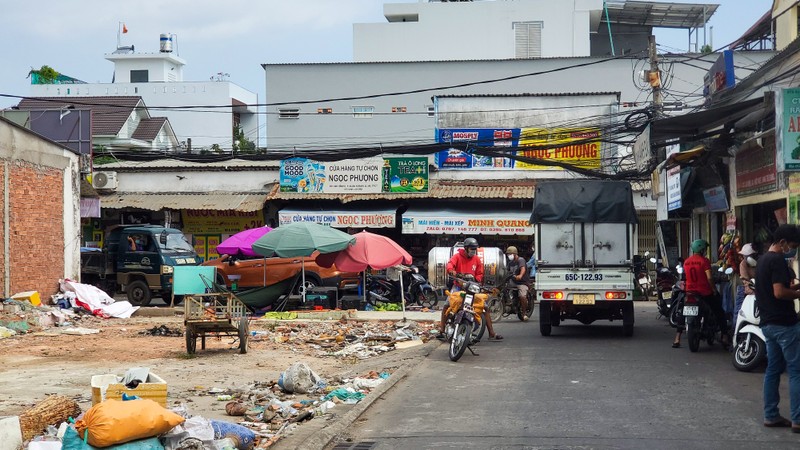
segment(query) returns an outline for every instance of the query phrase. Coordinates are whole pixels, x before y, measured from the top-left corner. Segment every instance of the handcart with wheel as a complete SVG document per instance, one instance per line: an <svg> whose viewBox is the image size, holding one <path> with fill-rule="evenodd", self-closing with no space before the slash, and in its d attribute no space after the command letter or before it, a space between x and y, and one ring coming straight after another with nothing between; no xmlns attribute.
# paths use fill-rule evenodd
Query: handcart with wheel
<svg viewBox="0 0 800 450"><path fill-rule="evenodd" d="M219 337L226 336L238 338L240 353L246 354L249 331L247 308L243 302L230 292L214 292L199 294L189 294L184 296L185 312L184 321L186 332L186 345L187 353L195 354L197 339L201 339L201 349L205 349L206 336L210 335Z"/></svg>

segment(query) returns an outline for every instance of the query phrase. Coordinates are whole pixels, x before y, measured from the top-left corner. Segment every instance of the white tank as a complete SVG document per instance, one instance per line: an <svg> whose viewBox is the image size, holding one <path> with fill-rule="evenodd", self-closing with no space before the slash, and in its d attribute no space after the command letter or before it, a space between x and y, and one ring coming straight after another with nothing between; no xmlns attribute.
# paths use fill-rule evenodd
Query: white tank
<svg viewBox="0 0 800 450"><path fill-rule="evenodd" d="M169 33L161 33L160 36L160 52L165 53L171 53L173 49L173 35Z"/></svg>
<svg viewBox="0 0 800 450"><path fill-rule="evenodd" d="M502 249L495 247L480 247L478 250L478 255L482 260L484 264L484 284L489 285L496 285L505 278L506 270L506 259ZM434 247L429 251L428 266L428 281L436 288L441 288L446 287L447 283L446 274L446 266L449 260L452 256L460 247Z"/></svg>

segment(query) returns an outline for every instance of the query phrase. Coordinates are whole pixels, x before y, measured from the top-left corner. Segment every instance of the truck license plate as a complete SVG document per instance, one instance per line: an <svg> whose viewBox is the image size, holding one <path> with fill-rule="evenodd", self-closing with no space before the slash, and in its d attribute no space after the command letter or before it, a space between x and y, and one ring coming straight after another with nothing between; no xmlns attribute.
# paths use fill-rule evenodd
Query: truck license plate
<svg viewBox="0 0 800 450"><path fill-rule="evenodd" d="M595 298L594 294L575 294L573 298L573 304L578 305L595 305Z"/></svg>
<svg viewBox="0 0 800 450"><path fill-rule="evenodd" d="M695 305L685 305L683 311L683 315L686 316L698 316L699 312L699 307Z"/></svg>

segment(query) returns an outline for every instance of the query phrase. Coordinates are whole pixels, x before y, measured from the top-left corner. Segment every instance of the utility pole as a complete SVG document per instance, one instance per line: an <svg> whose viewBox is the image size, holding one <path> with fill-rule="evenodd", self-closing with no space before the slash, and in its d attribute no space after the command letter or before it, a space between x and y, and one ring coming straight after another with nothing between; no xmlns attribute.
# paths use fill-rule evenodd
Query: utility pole
<svg viewBox="0 0 800 450"><path fill-rule="evenodd" d="M661 116L663 112L663 99L661 89L660 71L658 65L658 60L656 48L655 35L650 35L648 48L649 52L650 70L648 79L652 89L654 114L657 117Z"/></svg>

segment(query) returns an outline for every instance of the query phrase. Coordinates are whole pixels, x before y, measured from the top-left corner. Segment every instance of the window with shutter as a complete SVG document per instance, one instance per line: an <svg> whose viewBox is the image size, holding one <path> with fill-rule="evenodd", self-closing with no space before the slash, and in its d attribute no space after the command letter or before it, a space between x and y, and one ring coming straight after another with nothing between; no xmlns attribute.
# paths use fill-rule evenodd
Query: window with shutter
<svg viewBox="0 0 800 450"><path fill-rule="evenodd" d="M513 27L515 35L515 58L541 58L541 31L543 27L543 22L538 21L532 22L514 22Z"/></svg>

